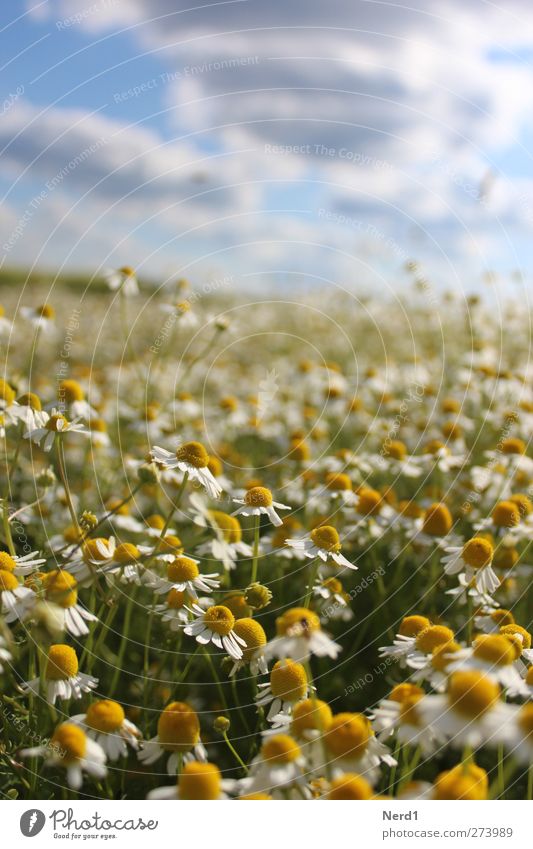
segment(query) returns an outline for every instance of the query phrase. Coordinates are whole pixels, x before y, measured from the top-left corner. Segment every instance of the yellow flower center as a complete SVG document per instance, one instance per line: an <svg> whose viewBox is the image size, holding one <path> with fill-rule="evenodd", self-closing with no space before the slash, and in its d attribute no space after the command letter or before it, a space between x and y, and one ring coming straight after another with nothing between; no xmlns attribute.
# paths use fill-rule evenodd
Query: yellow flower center
<svg viewBox="0 0 533 849"><path fill-rule="evenodd" d="M416 646L418 650L427 653L433 652L433 650L445 643L448 643L454 639L454 633L450 628L440 625L431 625L416 635Z"/></svg>
<svg viewBox="0 0 533 849"><path fill-rule="evenodd" d="M53 681L66 680L77 675L78 671L78 661L75 650L70 646L63 644L55 644L50 647L47 658L45 670L45 678Z"/></svg>
<svg viewBox="0 0 533 849"><path fill-rule="evenodd" d="M196 468L204 468L208 466L209 460L209 456L204 446L200 443L196 441L190 441L183 444L176 449L176 457L179 461L187 463Z"/></svg>
<svg viewBox="0 0 533 849"><path fill-rule="evenodd" d="M407 450L406 446L402 441L396 440L391 440L387 445L385 450L385 454L397 460L404 460L407 454Z"/></svg>
<svg viewBox="0 0 533 849"><path fill-rule="evenodd" d="M401 724L414 726L418 726L421 724L421 720L417 710L417 705L423 696L419 692L408 697L402 701L399 714L399 720Z"/></svg>
<svg viewBox="0 0 533 849"><path fill-rule="evenodd" d="M249 800L253 801L264 800L272 800L272 798L269 794L265 793L258 792L254 793L246 794L242 796L238 797L238 800Z"/></svg>
<svg viewBox="0 0 533 849"><path fill-rule="evenodd" d="M188 581L192 581L199 576L199 570L195 561L190 558L182 556L178 556L171 562L167 566L167 576L168 580L174 583L179 583Z"/></svg>
<svg viewBox="0 0 533 849"><path fill-rule="evenodd" d="M289 610L276 619L276 630L278 635L295 636L308 636L314 632L320 631L320 620L317 614L306 608L297 607Z"/></svg>
<svg viewBox="0 0 533 849"><path fill-rule="evenodd" d="M442 411L446 413L458 413L460 410L460 403L455 399L451 398L447 398L443 400L442 407Z"/></svg>
<svg viewBox="0 0 533 849"><path fill-rule="evenodd" d="M504 609L499 609L491 612L490 616L491 620L500 626L503 626L516 623L513 615L510 610Z"/></svg>
<svg viewBox="0 0 533 849"><path fill-rule="evenodd" d="M368 800L372 798L373 794L372 788L365 778L355 773L346 773L331 782L330 789L327 795L327 800Z"/></svg>
<svg viewBox="0 0 533 849"><path fill-rule="evenodd" d="M258 622L253 619L248 617L244 617L236 620L233 629L235 634L244 640L246 644L246 649L243 649L243 658L245 662L249 662L255 651L265 645L267 641L265 632L263 628Z"/></svg>
<svg viewBox="0 0 533 849"><path fill-rule="evenodd" d="M525 735L529 737L533 737L533 703L530 702L524 705L520 710L518 716L518 722L519 726Z"/></svg>
<svg viewBox="0 0 533 849"><path fill-rule="evenodd" d="M186 703L180 702L171 702L164 710L159 717L158 726L158 736L161 747L167 751L178 752L188 752L197 744L200 734L200 727L198 717L194 709Z"/></svg>
<svg viewBox="0 0 533 849"><path fill-rule="evenodd" d="M165 523L164 518L159 514L151 514L146 520L147 525L151 528L155 530L163 530Z"/></svg>
<svg viewBox="0 0 533 849"><path fill-rule="evenodd" d="M447 455L449 452L445 445L440 440L434 439L428 442L425 447L425 453L435 456L444 450Z"/></svg>
<svg viewBox="0 0 533 849"><path fill-rule="evenodd" d="M383 502L383 497L381 493L369 487L362 487L358 492L357 512L366 516L376 514L380 512Z"/></svg>
<svg viewBox="0 0 533 849"><path fill-rule="evenodd" d="M352 490L352 484L348 475L344 473L337 473L331 472L326 475L325 482L326 488L333 491L348 491Z"/></svg>
<svg viewBox="0 0 533 849"><path fill-rule="evenodd" d="M362 755L373 733L368 719L363 714L343 712L334 716L325 736L326 743L331 752L337 757L358 756Z"/></svg>
<svg viewBox="0 0 533 849"><path fill-rule="evenodd" d="M223 465L220 459L213 455L209 456L208 468L214 477L219 477L223 472Z"/></svg>
<svg viewBox="0 0 533 849"><path fill-rule="evenodd" d="M529 686L533 686L533 665L528 668L525 680L526 682Z"/></svg>
<svg viewBox="0 0 533 849"><path fill-rule="evenodd" d="M333 577L331 577L326 579L322 582L322 586L331 592L331 593L339 595L343 593L343 587L341 581Z"/></svg>
<svg viewBox="0 0 533 849"><path fill-rule="evenodd" d="M516 527L520 522L520 513L516 504L510 501L500 501L495 507L492 513L492 521L497 527L508 528Z"/></svg>
<svg viewBox="0 0 533 849"><path fill-rule="evenodd" d="M212 631L220 635L225 636L231 632L235 623L235 618L229 609L222 605L216 605L208 608L204 615L204 621L207 627Z"/></svg>
<svg viewBox="0 0 533 849"><path fill-rule="evenodd" d="M166 600L167 606L171 609L179 609L183 607L186 601L186 593L172 588L167 595Z"/></svg>
<svg viewBox="0 0 533 849"><path fill-rule="evenodd" d="M70 379L62 380L59 386L59 397L64 399L69 403L84 400L85 397L83 389L77 381Z"/></svg>
<svg viewBox="0 0 533 849"><path fill-rule="evenodd" d="M102 433L107 433L107 424L104 419L100 418L91 418L89 424L90 429L95 432Z"/></svg>
<svg viewBox="0 0 533 849"><path fill-rule="evenodd" d="M416 685L404 682L395 686L387 698L390 700L395 701L401 704L408 699L418 695L420 696L424 695L423 689Z"/></svg>
<svg viewBox="0 0 533 849"><path fill-rule="evenodd" d="M87 710L85 720L87 725L97 731L104 733L111 733L119 730L125 718L124 710L120 704L112 700L100 700L91 704Z"/></svg>
<svg viewBox="0 0 533 849"><path fill-rule="evenodd" d="M487 540L480 537L474 537L463 546L462 556L465 563L472 568L477 569L487 566L491 562L493 554L493 545Z"/></svg>
<svg viewBox="0 0 533 849"><path fill-rule="evenodd" d="M63 432L68 425L68 422L65 416L59 413L51 415L47 422L45 426L47 430L54 432Z"/></svg>
<svg viewBox="0 0 533 849"><path fill-rule="evenodd" d="M51 745L58 751L63 762L68 765L81 759L85 756L87 743L87 738L83 730L77 726L71 723L65 722L56 729L51 740Z"/></svg>
<svg viewBox="0 0 533 849"><path fill-rule="evenodd" d="M8 406L12 404L15 399L16 395L15 391L12 388L5 380L0 378L0 397L5 401Z"/></svg>
<svg viewBox="0 0 533 849"><path fill-rule="evenodd" d="M22 394L17 400L21 406L27 406L36 411L42 411L42 405L39 396L31 392Z"/></svg>
<svg viewBox="0 0 533 849"><path fill-rule="evenodd" d="M513 503L517 506L521 516L523 518L529 515L533 512L533 504L529 497L526 494L519 493L512 495L508 500Z"/></svg>
<svg viewBox="0 0 533 849"><path fill-rule="evenodd" d="M426 617L419 615L412 615L404 618L401 623L398 632L401 636L408 637L415 637L422 631L430 626L430 621Z"/></svg>
<svg viewBox="0 0 533 849"><path fill-rule="evenodd" d="M83 545L83 555L85 560L104 561L108 559L105 554L100 551L98 547L98 542L103 543L107 549L108 544L108 540L104 538L94 538L86 541Z"/></svg>
<svg viewBox="0 0 533 849"><path fill-rule="evenodd" d="M292 730L296 735L300 735L307 730L318 730L322 732L326 731L330 726L332 719L332 711L327 703L318 699L309 698L298 702L293 709Z"/></svg>
<svg viewBox="0 0 533 849"><path fill-rule="evenodd" d="M498 569L507 571L513 568L519 560L519 554L517 550L514 546L503 546L496 550L494 557L494 564Z"/></svg>
<svg viewBox="0 0 533 849"><path fill-rule="evenodd" d="M0 569L12 573L16 567L16 562L10 554L6 552L0 552Z"/></svg>
<svg viewBox="0 0 533 849"><path fill-rule="evenodd" d="M221 790L221 773L216 764L193 761L185 764L179 777L178 785L179 797L182 800L218 800Z"/></svg>
<svg viewBox="0 0 533 849"><path fill-rule="evenodd" d="M487 798L488 784L488 777L486 771L471 762L468 765L464 763L442 773L436 778L433 798L437 800L483 800Z"/></svg>
<svg viewBox="0 0 533 849"><path fill-rule="evenodd" d="M113 559L120 564L127 564L138 559L140 556L140 551L133 543L121 543L116 547Z"/></svg>
<svg viewBox="0 0 533 849"><path fill-rule="evenodd" d="M234 616L236 620L243 618L249 618L252 614L252 608L249 606L243 593L235 593L224 598L224 606L228 608Z"/></svg>
<svg viewBox="0 0 533 849"><path fill-rule="evenodd" d="M4 569L0 570L0 591L4 591L11 592L19 586L19 583L16 577L10 572Z"/></svg>
<svg viewBox="0 0 533 849"><path fill-rule="evenodd" d="M300 700L306 695L308 682L306 672L304 666L300 663L288 659L277 661L272 670L270 678L271 691L274 696L286 701L292 702Z"/></svg>
<svg viewBox="0 0 533 849"><path fill-rule="evenodd" d="M431 536L439 537L447 535L453 526L452 518L448 507L442 503L433 503L427 510L424 517L422 528L423 532Z"/></svg>
<svg viewBox="0 0 533 849"><path fill-rule="evenodd" d="M509 638L513 637L517 637L520 641L522 645L522 649L530 649L532 644L531 634L524 628L516 624L508 624L500 627L500 634Z"/></svg>
<svg viewBox="0 0 533 849"><path fill-rule="evenodd" d="M461 650L461 645L452 640L437 647L432 652L431 664L433 668L441 672L445 672L449 663L451 662L452 658L451 656Z"/></svg>
<svg viewBox="0 0 533 849"><path fill-rule="evenodd" d="M468 718L474 719L481 716L493 707L498 700L500 693L499 685L483 674L474 670L466 670L453 673L450 679L448 690L448 697L451 708Z"/></svg>
<svg viewBox="0 0 533 849"><path fill-rule="evenodd" d="M60 570L55 570L44 575L42 581L44 587L47 600L52 602L60 606L65 609L75 605L77 601L76 579L70 573Z"/></svg>
<svg viewBox="0 0 533 849"><path fill-rule="evenodd" d="M299 745L290 735L280 734L271 737L264 742L261 749L261 755L264 761L274 764L285 764L293 762L301 756L301 751Z"/></svg>
<svg viewBox="0 0 533 849"><path fill-rule="evenodd" d="M340 539L337 531L334 527L327 525L320 526L312 530L310 536L313 543L318 547L330 552L336 552L340 551L341 547Z"/></svg>
<svg viewBox="0 0 533 849"><path fill-rule="evenodd" d="M125 276L126 277L130 277L135 275L135 271L132 267L128 266L124 266L119 269L119 272Z"/></svg>
<svg viewBox="0 0 533 849"><path fill-rule="evenodd" d="M414 519L419 518L423 515L423 509L413 500L401 500L398 505L398 512L405 517Z"/></svg>
<svg viewBox="0 0 533 849"><path fill-rule="evenodd" d="M503 454L512 455L512 454L519 455L525 454L526 446L523 440L519 438L512 437L504 440L501 444L501 450Z"/></svg>
<svg viewBox="0 0 533 849"><path fill-rule="evenodd" d="M473 656L479 659L498 666L508 665L513 663L516 658L515 646L511 642L506 636L492 635L481 635L476 638L473 645Z"/></svg>
<svg viewBox="0 0 533 849"><path fill-rule="evenodd" d="M244 498L245 503L247 506L258 507L264 507L266 508L271 506L273 502L273 497L271 491L267 488L260 486L254 486L247 491Z"/></svg>
<svg viewBox="0 0 533 849"><path fill-rule="evenodd" d="M53 319L55 316L55 310L51 305L47 304L43 304L42 306L38 307L36 311L38 315L47 319Z"/></svg>
<svg viewBox="0 0 533 849"><path fill-rule="evenodd" d="M242 539L242 530L239 521L234 517L222 511L213 510L208 513L212 521L221 532L224 540L228 543L239 543Z"/></svg>

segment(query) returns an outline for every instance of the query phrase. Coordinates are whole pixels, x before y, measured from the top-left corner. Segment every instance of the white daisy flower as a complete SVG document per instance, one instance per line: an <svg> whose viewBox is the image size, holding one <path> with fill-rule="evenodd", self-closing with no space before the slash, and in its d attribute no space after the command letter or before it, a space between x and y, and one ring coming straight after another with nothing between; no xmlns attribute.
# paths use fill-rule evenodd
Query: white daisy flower
<svg viewBox="0 0 533 849"><path fill-rule="evenodd" d="M289 546L296 549L302 550L306 556L313 559L317 557L326 563L331 559L338 567L345 567L355 571L358 568L344 557L341 552L341 544L338 532L334 527L327 525L323 525L312 530L309 537L305 537L301 539L288 539L284 542Z"/></svg>
<svg viewBox="0 0 533 849"><path fill-rule="evenodd" d="M490 541L482 537L474 537L460 547L453 546L445 548L446 556L442 559L445 573L449 575L456 574L464 570L468 584L474 582L477 589L482 593L492 594L498 587L501 582L492 568L494 550Z"/></svg>
<svg viewBox="0 0 533 849"><path fill-rule="evenodd" d="M181 763L193 760L207 761L207 753L200 739L200 725L196 711L188 704L184 702L173 702L166 706L159 717L156 736L142 744L138 757L143 764L150 765L154 763L165 753L169 754L167 765L167 771L169 775L175 775Z"/></svg>
<svg viewBox="0 0 533 849"><path fill-rule="evenodd" d="M34 327L49 333L53 329L55 321L55 309L50 305L45 303L45 304L35 307L28 307L24 306L19 310L22 317L31 323Z"/></svg>
<svg viewBox="0 0 533 849"><path fill-rule="evenodd" d="M133 296L138 294L139 289L136 274L134 269L128 266L124 266L118 269L105 269L102 275L108 286L111 291L116 291L120 290L125 296Z"/></svg>
<svg viewBox="0 0 533 849"><path fill-rule="evenodd" d="M41 581L44 591L46 602L54 605L61 611L62 623L62 629L76 637L80 637L90 633L86 622L98 622L98 617L78 603L77 582L73 575L64 570L55 570L41 575Z"/></svg>
<svg viewBox="0 0 533 849"><path fill-rule="evenodd" d="M301 798L301 793L306 787L305 762L301 748L294 738L286 734L275 734L264 739L260 752L251 762L249 772L246 778L233 782L233 789L242 795L246 796L261 793L269 793L274 798L286 798L287 792L294 788L298 788L299 794L297 798Z"/></svg>
<svg viewBox="0 0 533 849"><path fill-rule="evenodd" d="M235 618L229 609L222 605L214 605L205 611L197 604L192 604L192 612L196 618L183 629L186 634L193 637L202 645L207 645L212 642L217 647L223 649L235 660L240 660L243 656L243 650L246 646L245 640L234 631Z"/></svg>
<svg viewBox="0 0 533 849"><path fill-rule="evenodd" d="M319 616L308 608L301 607L289 609L276 619L277 636L270 641L265 648L265 654L266 658L277 657L281 659L289 657L298 662L307 661L311 655L321 657L325 656L335 659L341 650L341 646L334 642L326 633L322 631Z"/></svg>
<svg viewBox="0 0 533 849"><path fill-rule="evenodd" d="M166 578L159 577L150 572L147 581L148 586L154 590L156 594L164 594L173 589L178 591L187 593L190 599L195 600L198 595L198 591L210 593L213 589L217 589L220 585L218 573L211 573L207 575L201 574L198 568L199 560L183 555L179 555L166 564Z"/></svg>
<svg viewBox="0 0 533 849"><path fill-rule="evenodd" d="M78 660L75 650L70 646L63 644L55 644L50 646L46 657L43 674L43 680L39 677L21 684L22 691L27 694L31 692L38 696L42 688L46 700L53 706L58 698L65 700L82 698L83 694L89 692L97 686L98 679L79 672Z"/></svg>
<svg viewBox="0 0 533 849"><path fill-rule="evenodd" d="M83 728L84 732L98 744L104 751L109 761L116 761L122 757L127 757L129 745L132 749L137 750L139 745L139 740L142 736L140 730L126 718L122 707L118 702L111 700L99 700L91 703L85 714L81 714L70 717L69 721Z"/></svg>
<svg viewBox="0 0 533 849"><path fill-rule="evenodd" d="M178 780L176 785L157 788L148 793L147 799L156 800L202 800L207 801L222 800L228 798L223 789L226 783L222 780L220 771L214 763L191 761L184 765L178 776Z"/></svg>
<svg viewBox="0 0 533 849"><path fill-rule="evenodd" d="M12 573L18 576L24 576L36 570L41 566L46 563L46 558L38 558L39 551L34 551L25 555L19 556L15 555L11 555L7 552L0 552L0 570L4 570Z"/></svg>
<svg viewBox="0 0 533 849"><path fill-rule="evenodd" d="M275 526L282 526L282 521L276 510L290 510L290 507L281 503L273 501L273 497L271 491L265 487L259 486L254 486L247 491L243 499L235 498L232 500L236 503L242 505L235 511L233 515L255 516L267 515L271 523Z"/></svg>
<svg viewBox="0 0 533 849"><path fill-rule="evenodd" d="M154 605L153 609L156 614L161 617L162 622L169 625L171 631L176 632L189 622L190 615L187 606L190 602L190 598L186 592L180 591L172 588L168 593L164 603L158 605ZM205 610L214 604L213 598L208 597L201 597L196 599L196 604Z"/></svg>
<svg viewBox="0 0 533 849"><path fill-rule="evenodd" d="M10 623L16 620L23 620L29 615L36 601L36 597L32 590L20 584L16 576L11 572L1 569L0 572L0 595L1 611L6 623Z"/></svg>
<svg viewBox="0 0 533 849"><path fill-rule="evenodd" d="M258 684L258 692L255 698L258 707L264 707L270 705L267 717L267 721L272 721L281 713L290 716L295 703L308 697L309 686L305 667L300 663L287 658L275 663L270 674L270 682Z"/></svg>
<svg viewBox="0 0 533 849"><path fill-rule="evenodd" d="M193 493L190 498L190 503L196 511L193 516L193 520L199 527L210 528L215 532L215 538L200 545L196 550L201 555L210 555L216 560L222 562L226 571L235 570L239 557L250 558L253 553L252 547L242 540L242 529L240 523L235 517L221 511L207 509L202 499Z"/></svg>
<svg viewBox="0 0 533 849"><path fill-rule="evenodd" d="M78 420L68 421L65 416L56 409L53 409L50 415L43 411L43 422L40 426L34 427L26 431L22 436L29 439L40 446L46 452L50 451L57 436L67 433L78 433L85 436L89 436L89 431Z"/></svg>
<svg viewBox="0 0 533 849"><path fill-rule="evenodd" d="M217 499L223 490L209 469L209 456L205 448L201 443L194 441L182 443L177 449L174 454L161 447L155 446L150 453L154 462L169 470L177 469L183 473L187 474L192 481L196 480L202 485L212 499Z"/></svg>
<svg viewBox="0 0 533 849"><path fill-rule="evenodd" d="M493 680L498 682L507 692L508 696L528 696L528 691L515 664L517 658L516 644L505 636L500 634L484 634L476 637L471 647L464 648L455 654L447 667L450 672L468 669L475 669L487 674Z"/></svg>
<svg viewBox="0 0 533 849"><path fill-rule="evenodd" d="M83 783L83 773L99 781L105 778L107 774L105 753L99 744L88 737L83 730L71 721L67 721L58 726L48 745L21 750L20 754L24 757L31 757L42 756L46 767L61 767L65 769L68 785L75 790L79 790Z"/></svg>
<svg viewBox="0 0 533 849"><path fill-rule="evenodd" d="M417 666L420 661L425 663L428 656L438 647L454 640L454 634L451 629L443 625L433 625L424 617L412 616L404 619L393 645L385 646L378 649L381 657L391 657L399 661L403 664L408 663L412 666L412 661Z"/></svg>
<svg viewBox="0 0 533 849"><path fill-rule="evenodd" d="M450 677L446 694L442 695L426 695L417 704L417 711L423 723L431 728L437 740L461 747L468 744L475 748L481 745L494 745L499 742L498 724L506 719L505 705L500 700L500 688L497 682L487 675L475 669L456 671Z"/></svg>
<svg viewBox="0 0 533 849"><path fill-rule="evenodd" d="M372 784L378 780L380 773L380 767L382 762L389 766L396 766L396 761L392 756L387 746L380 742L376 737L368 718L362 714L345 712L333 716L331 723L324 733L325 755L329 756L329 766L334 777L345 772L355 772L362 775Z"/></svg>

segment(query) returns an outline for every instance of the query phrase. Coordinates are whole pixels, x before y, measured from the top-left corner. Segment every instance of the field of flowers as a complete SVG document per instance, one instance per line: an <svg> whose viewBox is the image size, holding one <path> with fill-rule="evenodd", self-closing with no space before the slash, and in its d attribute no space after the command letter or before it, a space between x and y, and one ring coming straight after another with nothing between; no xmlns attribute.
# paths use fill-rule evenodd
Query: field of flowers
<svg viewBox="0 0 533 849"><path fill-rule="evenodd" d="M501 305L433 292L419 282L398 298L358 298L340 289L251 301L222 279L192 288L183 279L157 289L139 285L133 270L125 267L107 275L107 288L5 287L0 315L2 370L0 389L2 449L0 555L0 773L3 798L204 799L531 799L533 794L533 680L532 619L533 460L527 455L533 418L530 317L520 304Z"/></svg>

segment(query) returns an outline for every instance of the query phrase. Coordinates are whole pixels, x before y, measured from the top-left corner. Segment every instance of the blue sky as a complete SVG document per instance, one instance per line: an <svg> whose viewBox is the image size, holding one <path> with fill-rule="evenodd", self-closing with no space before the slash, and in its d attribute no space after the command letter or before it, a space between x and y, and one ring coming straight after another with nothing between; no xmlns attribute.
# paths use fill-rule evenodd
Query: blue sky
<svg viewBox="0 0 533 849"><path fill-rule="evenodd" d="M17 0L2 7L0 41L4 80L0 145L2 264L97 270L128 263L149 277L187 275L193 280L231 273L251 286L264 286L264 279L312 279L395 288L406 261L413 258L438 285L476 287L490 269L503 284L517 268L528 280L532 269L531 228L533 224L532 101L533 10L525 0L509 0L502 9L481 0L416 0L405 5L365 0L271 0L233 0L211 4L177 0Z"/></svg>

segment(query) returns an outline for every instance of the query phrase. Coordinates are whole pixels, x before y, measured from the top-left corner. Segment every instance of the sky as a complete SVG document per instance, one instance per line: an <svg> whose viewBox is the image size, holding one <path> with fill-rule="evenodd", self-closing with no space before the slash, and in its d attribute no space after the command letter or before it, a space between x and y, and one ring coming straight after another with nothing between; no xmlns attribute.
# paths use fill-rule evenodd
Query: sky
<svg viewBox="0 0 533 849"><path fill-rule="evenodd" d="M526 0L502 0L500 5L482 0L411 0L404 4L372 0L236 0L8 0L0 8L0 57L3 85L0 127L0 261L3 267L89 270L132 265L147 279L215 280L231 273L244 286L265 292L277 286L335 284L393 289L402 282L407 262L416 261L421 275L446 288L509 284L513 280L529 281L533 273L533 101L533 6Z"/></svg>

